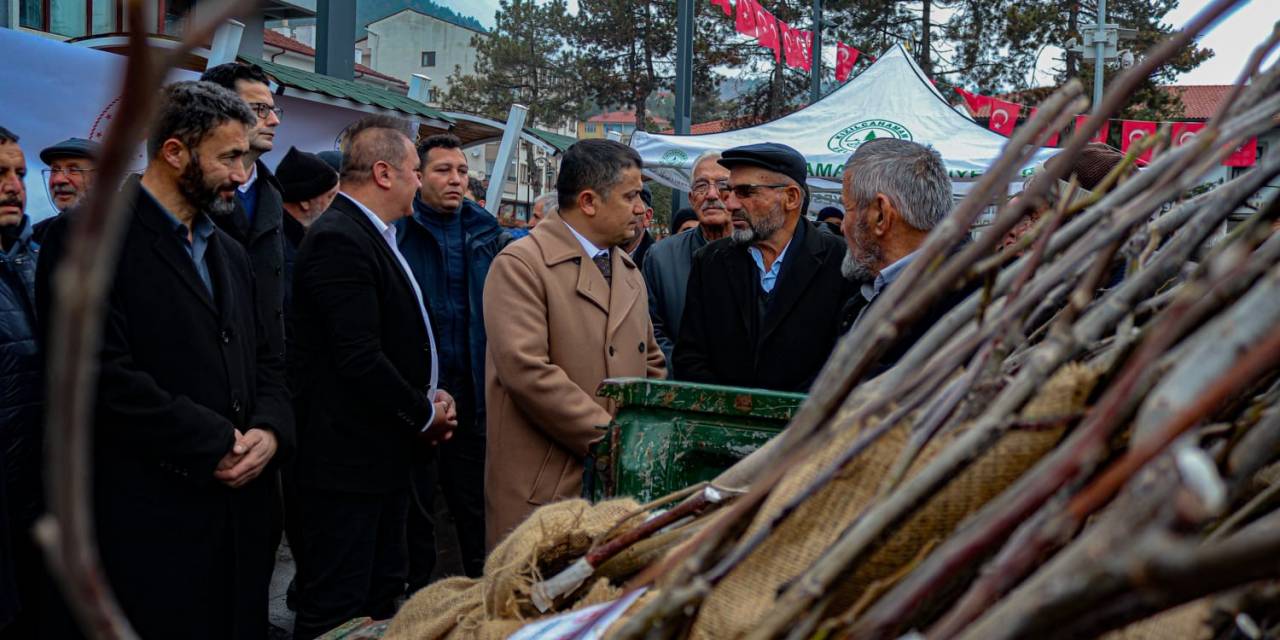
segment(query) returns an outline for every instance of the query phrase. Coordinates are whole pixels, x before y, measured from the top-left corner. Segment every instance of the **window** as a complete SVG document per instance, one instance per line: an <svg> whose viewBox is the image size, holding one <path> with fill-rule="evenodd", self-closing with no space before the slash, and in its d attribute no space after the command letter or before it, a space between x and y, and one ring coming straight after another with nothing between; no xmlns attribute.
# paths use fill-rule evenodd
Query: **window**
<svg viewBox="0 0 1280 640"><path fill-rule="evenodd" d="M596 133L596 125L594 124L587 124L585 127L586 132L590 134L592 134Z"/></svg>
<svg viewBox="0 0 1280 640"><path fill-rule="evenodd" d="M21 0L19 6L19 19L21 26L35 30L43 31L71 38L94 34L110 33L118 31L119 10L118 0Z"/></svg>
<svg viewBox="0 0 1280 640"><path fill-rule="evenodd" d="M435 104L437 104L440 102L439 89L438 87L430 87L428 93L428 102Z"/></svg>
<svg viewBox="0 0 1280 640"><path fill-rule="evenodd" d="M421 54L421 67L436 67L436 51L423 51Z"/></svg>
<svg viewBox="0 0 1280 640"><path fill-rule="evenodd" d="M161 0L163 9L162 18L162 33L168 35L181 36L184 28L185 17L197 0Z"/></svg>

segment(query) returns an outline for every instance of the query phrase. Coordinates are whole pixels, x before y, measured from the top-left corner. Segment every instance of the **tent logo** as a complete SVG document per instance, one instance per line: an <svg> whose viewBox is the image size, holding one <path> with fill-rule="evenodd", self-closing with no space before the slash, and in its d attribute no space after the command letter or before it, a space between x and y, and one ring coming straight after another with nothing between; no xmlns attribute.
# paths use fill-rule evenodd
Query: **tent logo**
<svg viewBox="0 0 1280 640"><path fill-rule="evenodd" d="M835 134L828 142L828 149L837 152L850 152L856 150L862 143L879 138L894 138L906 140L913 140L912 134L904 126L892 121L880 119L873 119L858 122L843 129Z"/></svg>
<svg viewBox="0 0 1280 640"><path fill-rule="evenodd" d="M682 168L688 159L688 154L684 151L680 149L670 149L663 154L660 161L661 166L676 168Z"/></svg>

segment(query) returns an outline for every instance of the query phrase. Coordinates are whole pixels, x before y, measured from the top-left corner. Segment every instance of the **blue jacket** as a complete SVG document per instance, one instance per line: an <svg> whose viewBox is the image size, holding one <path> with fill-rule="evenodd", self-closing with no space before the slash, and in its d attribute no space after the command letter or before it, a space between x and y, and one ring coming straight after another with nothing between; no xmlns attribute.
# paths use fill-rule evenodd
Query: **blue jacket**
<svg viewBox="0 0 1280 640"><path fill-rule="evenodd" d="M464 200L460 211L465 239L464 243L468 300L468 331L472 388L476 410L476 420L482 434L484 426L484 380L486 337L483 319L483 296L484 282L493 259L512 239L500 226L495 217L469 200ZM426 224L425 218L430 210L426 204L415 198L413 217L397 221L397 242L421 289L431 318L442 317L447 312L441 294L447 285L443 256L444 248Z"/></svg>

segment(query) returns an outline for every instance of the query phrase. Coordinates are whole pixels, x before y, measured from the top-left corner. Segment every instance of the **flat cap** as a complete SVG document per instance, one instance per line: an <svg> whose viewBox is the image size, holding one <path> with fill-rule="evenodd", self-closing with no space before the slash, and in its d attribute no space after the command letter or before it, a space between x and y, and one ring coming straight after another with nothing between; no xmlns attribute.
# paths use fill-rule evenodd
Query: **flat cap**
<svg viewBox="0 0 1280 640"><path fill-rule="evenodd" d="M804 203L801 213L807 212L809 201L809 191L807 183L807 166L803 155L792 147L780 143L766 142L735 147L724 151L718 161L723 166L731 169L736 166L748 165L762 168L782 174L796 181L805 193Z"/></svg>
<svg viewBox="0 0 1280 640"><path fill-rule="evenodd" d="M315 154L307 153L291 147L277 167L275 175L281 187L283 201L294 203L305 201L325 193L338 184L339 176L327 163Z"/></svg>
<svg viewBox="0 0 1280 640"><path fill-rule="evenodd" d="M85 158L97 160L100 154L100 143L81 138L70 138L43 149L39 154L41 161L47 165L57 158Z"/></svg>

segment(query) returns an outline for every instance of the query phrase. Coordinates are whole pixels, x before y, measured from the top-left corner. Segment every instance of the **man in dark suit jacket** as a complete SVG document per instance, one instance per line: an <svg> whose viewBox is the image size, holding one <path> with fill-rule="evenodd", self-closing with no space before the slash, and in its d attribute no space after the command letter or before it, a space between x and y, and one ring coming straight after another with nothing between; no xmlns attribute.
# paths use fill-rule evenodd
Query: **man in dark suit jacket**
<svg viewBox="0 0 1280 640"><path fill-rule="evenodd" d="M347 131L340 194L307 233L297 256L292 307L296 347L290 354L300 432L296 470L305 533L299 567L295 638L313 638L354 617L390 618L395 612L395 599L403 593L408 570L405 530L409 504L411 451L422 440L445 440L457 422L450 394L436 388L438 374L434 340L421 289L396 245L395 221L413 214L413 199L420 186L418 156L402 122L383 116L371 116L356 123Z"/></svg>
<svg viewBox="0 0 1280 640"><path fill-rule="evenodd" d="M97 401L94 416L94 490L97 539L106 575L124 611L141 637L226 638L266 638L268 586L274 564L268 524L272 484L261 474L293 447L293 422L281 364L254 314L252 267L243 248L210 221L211 212L227 210L245 173L241 162L254 116L236 95L208 82L179 82L166 88L156 130L147 146L151 158L143 176L125 184L134 200L107 306L100 353ZM76 224L74 212L51 225L38 267L37 304L44 311L50 308L52 273L66 249L68 226Z"/></svg>
<svg viewBox="0 0 1280 640"><path fill-rule="evenodd" d="M725 150L719 162L730 170L730 186L727 204L734 228L731 237L712 242L696 253L689 278L687 298L674 354L676 376L681 380L775 390L806 392L828 357L839 334L840 312L853 287L841 276L840 265L846 249L839 238L821 232L804 217L809 202L804 159L796 150L781 144L761 143Z"/></svg>

